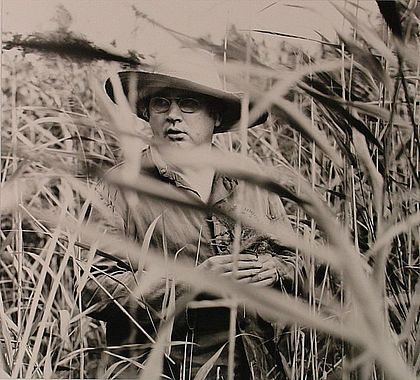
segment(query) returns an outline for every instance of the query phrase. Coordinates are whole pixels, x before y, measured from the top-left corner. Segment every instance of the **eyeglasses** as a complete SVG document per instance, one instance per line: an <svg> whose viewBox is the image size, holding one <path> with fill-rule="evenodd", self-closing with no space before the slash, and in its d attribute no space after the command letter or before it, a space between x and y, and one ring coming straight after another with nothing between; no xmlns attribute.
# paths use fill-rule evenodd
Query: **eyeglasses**
<svg viewBox="0 0 420 380"><path fill-rule="evenodd" d="M172 97L168 98L164 97L152 97L149 103L150 107L154 112L158 113L162 113L167 112L170 108L172 101L175 101L182 112L187 113L194 113L198 111L202 106L199 100L192 98L186 98Z"/></svg>

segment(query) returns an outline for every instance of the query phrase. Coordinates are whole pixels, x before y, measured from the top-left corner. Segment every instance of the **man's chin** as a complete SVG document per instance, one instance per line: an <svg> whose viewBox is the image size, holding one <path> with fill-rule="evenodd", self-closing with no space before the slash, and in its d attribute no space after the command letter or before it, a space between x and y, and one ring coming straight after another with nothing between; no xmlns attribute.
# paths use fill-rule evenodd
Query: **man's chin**
<svg viewBox="0 0 420 380"><path fill-rule="evenodd" d="M189 147L193 147L194 145L190 140L186 139L166 139L167 144L171 146L176 147L182 148L184 149Z"/></svg>

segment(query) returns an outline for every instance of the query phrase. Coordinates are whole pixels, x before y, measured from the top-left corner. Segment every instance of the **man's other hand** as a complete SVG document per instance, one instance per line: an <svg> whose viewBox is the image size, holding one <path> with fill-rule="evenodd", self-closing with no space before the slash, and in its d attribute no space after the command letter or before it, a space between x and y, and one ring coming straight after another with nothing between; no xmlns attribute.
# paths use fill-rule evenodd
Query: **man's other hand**
<svg viewBox="0 0 420 380"><path fill-rule="evenodd" d="M264 287L265 286L271 286L275 284L279 279L280 275L278 270L279 266L279 261L274 257L270 254L264 254L258 256L258 261L261 265L261 269L252 278L251 282L258 286Z"/></svg>

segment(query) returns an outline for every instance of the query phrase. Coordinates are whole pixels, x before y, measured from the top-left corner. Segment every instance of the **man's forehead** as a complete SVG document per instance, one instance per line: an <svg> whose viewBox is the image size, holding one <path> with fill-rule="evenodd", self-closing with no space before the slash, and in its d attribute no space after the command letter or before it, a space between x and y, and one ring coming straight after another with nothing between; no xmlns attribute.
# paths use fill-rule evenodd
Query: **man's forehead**
<svg viewBox="0 0 420 380"><path fill-rule="evenodd" d="M169 88L159 88L161 89L157 89L150 94L153 96L176 97L181 97L185 98L189 97L194 98L206 98L206 96L202 94L195 92L183 89Z"/></svg>

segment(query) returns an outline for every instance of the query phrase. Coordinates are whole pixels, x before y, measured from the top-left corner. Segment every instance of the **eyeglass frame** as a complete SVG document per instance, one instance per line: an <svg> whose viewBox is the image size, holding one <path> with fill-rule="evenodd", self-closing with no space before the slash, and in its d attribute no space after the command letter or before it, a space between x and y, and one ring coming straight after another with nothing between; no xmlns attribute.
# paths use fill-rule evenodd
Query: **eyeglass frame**
<svg viewBox="0 0 420 380"><path fill-rule="evenodd" d="M163 113L167 112L170 108L171 106L173 101L175 101L177 105L183 113L185 113L192 114L197 112L204 107L202 102L196 98L189 96L191 97L173 97L157 96L153 96L148 99L148 103L150 108L151 109L156 113ZM160 111L153 108L152 101L153 103L153 99L162 99L166 101L167 101L167 108L160 110ZM182 105L181 102L187 100L192 100L196 103L197 107L194 111L185 110Z"/></svg>

